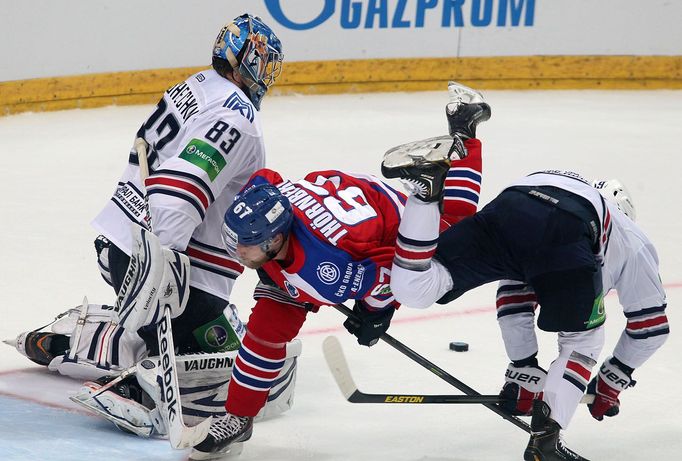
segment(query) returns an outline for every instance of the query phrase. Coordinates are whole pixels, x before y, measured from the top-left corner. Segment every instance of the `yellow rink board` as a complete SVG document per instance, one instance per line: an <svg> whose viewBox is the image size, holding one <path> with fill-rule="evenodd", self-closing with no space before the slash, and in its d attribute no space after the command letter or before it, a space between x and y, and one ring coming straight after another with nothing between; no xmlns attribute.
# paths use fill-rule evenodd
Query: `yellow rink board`
<svg viewBox="0 0 682 461"><path fill-rule="evenodd" d="M271 90L271 94L330 94L376 92L441 90L447 80L456 80L479 89L682 89L682 56L529 56L522 57L391 59L294 62L284 64L283 74ZM155 103L165 89L203 68L192 67L93 74L0 82L0 116L28 111L41 111L121 105Z"/></svg>

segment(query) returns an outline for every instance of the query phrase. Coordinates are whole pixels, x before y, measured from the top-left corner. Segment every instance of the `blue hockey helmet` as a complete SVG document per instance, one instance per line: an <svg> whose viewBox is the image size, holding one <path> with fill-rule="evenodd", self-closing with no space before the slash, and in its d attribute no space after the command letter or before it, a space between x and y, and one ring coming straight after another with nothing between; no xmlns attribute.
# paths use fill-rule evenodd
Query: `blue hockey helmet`
<svg viewBox="0 0 682 461"><path fill-rule="evenodd" d="M226 60L232 68L238 71L247 89L247 95L257 110L260 110L261 101L268 89L274 82L281 72L283 59L282 44L275 34L259 17L248 14L243 14L222 28L216 39L213 49L213 57Z"/></svg>
<svg viewBox="0 0 682 461"><path fill-rule="evenodd" d="M225 213L222 235L226 248L231 255L235 255L237 243L245 245L267 245L270 240L278 234L287 235L291 227L294 217L292 207L287 197L283 196L278 188L270 184L260 184L249 188L235 198L235 200Z"/></svg>

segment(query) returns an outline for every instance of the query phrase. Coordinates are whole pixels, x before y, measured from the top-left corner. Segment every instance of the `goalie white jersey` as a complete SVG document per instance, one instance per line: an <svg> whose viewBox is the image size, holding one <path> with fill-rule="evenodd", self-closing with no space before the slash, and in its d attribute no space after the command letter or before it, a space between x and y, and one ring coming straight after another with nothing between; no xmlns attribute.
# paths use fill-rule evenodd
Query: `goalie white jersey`
<svg viewBox="0 0 682 461"><path fill-rule="evenodd" d="M185 253L189 256L192 268L190 285L227 300L235 279L244 269L233 259L229 258L223 247L220 232L224 214L236 194L254 172L264 166L265 158L264 145L259 115L246 95L235 85L212 70L205 70L168 89L154 111L138 131L137 136L145 139L149 146L147 157L151 176L145 181L155 233L163 246ZM144 225L144 199L139 177L139 163L137 153L134 148L130 151L129 162L112 197L92 223L96 229L127 254L131 252L130 220Z"/></svg>

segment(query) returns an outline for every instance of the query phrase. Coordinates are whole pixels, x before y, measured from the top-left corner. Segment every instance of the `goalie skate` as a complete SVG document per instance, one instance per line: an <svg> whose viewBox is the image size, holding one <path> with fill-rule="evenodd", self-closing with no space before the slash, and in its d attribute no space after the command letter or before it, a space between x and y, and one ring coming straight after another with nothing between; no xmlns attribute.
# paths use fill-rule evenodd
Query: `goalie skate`
<svg viewBox="0 0 682 461"><path fill-rule="evenodd" d="M47 332L30 331L19 334L15 340L10 339L2 341L8 345L16 348L18 352L37 364L47 366L57 356L64 354L69 348L69 338L64 335Z"/></svg>
<svg viewBox="0 0 682 461"><path fill-rule="evenodd" d="M441 136L413 142L395 147L385 153L381 166L382 174L387 178L400 178L405 184L409 192L424 202L439 202L442 197L445 178L450 167L450 160L452 140L449 136Z"/></svg>

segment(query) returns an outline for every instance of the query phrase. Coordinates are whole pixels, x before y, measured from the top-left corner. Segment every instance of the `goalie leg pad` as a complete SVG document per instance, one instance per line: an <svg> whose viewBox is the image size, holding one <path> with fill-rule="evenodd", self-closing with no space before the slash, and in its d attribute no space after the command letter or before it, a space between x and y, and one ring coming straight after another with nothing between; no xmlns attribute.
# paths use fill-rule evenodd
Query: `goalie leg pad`
<svg viewBox="0 0 682 461"><path fill-rule="evenodd" d="M132 330L136 330L146 324L147 317L159 317L157 300L159 296L159 290L164 276L165 260L163 250L157 237L152 233L133 223L131 229L133 244L128 266L117 295L117 299L114 308L114 320L119 324Z"/></svg>
<svg viewBox="0 0 682 461"><path fill-rule="evenodd" d="M157 324L166 308L170 309L172 319L178 316L184 311L189 295L189 258L184 254L162 247L157 236L135 224L132 224L133 248L125 275L117 296L117 300L114 309L114 321L131 331L135 331L144 326Z"/></svg>
<svg viewBox="0 0 682 461"><path fill-rule="evenodd" d="M146 350L144 342L135 332L131 332L112 321L112 306L88 304L86 299L80 309L72 310L69 315L53 325L53 332L61 334L70 333L70 346L68 354L57 356L48 365L49 370L78 379L94 380L104 375L114 375L132 366L144 357Z"/></svg>
<svg viewBox="0 0 682 461"><path fill-rule="evenodd" d="M148 437L154 432L154 424L148 407L134 400L130 394L116 390L115 386L107 389L102 380L94 382L86 382L78 394L70 397L72 401L80 405L112 422L122 430L143 437ZM127 377L126 380L134 380L134 377ZM118 387L125 389L126 385Z"/></svg>
<svg viewBox="0 0 682 461"><path fill-rule="evenodd" d="M152 434L167 435L168 429L159 411L161 399L158 381L162 372L159 357L150 357L142 360L124 372L135 376L128 376L121 382L139 386L144 393L145 399L132 398L124 392L117 392L118 386L102 391L103 387L101 382L87 382L78 394L70 399L114 423L117 427L147 438ZM225 415L225 404L231 372L238 350L219 353L202 353L176 356L176 365L181 397L182 417L185 424L195 426L210 416L217 417ZM296 376L297 360L303 348L299 339L287 344L285 364L270 392L265 406L255 420L263 420L276 416L290 409L293 405ZM102 370L93 366L93 373L99 370L101 375Z"/></svg>
<svg viewBox="0 0 682 461"><path fill-rule="evenodd" d="M94 380L104 375L115 375L139 361L146 354L145 345L136 333L130 334L123 328L112 322L112 306L93 304L89 304L86 297L81 306L69 310L57 317L51 327L52 333L38 331L48 325L37 330L21 333L16 340L5 342L16 347L18 351L37 363L47 365L50 370L78 379Z"/></svg>

